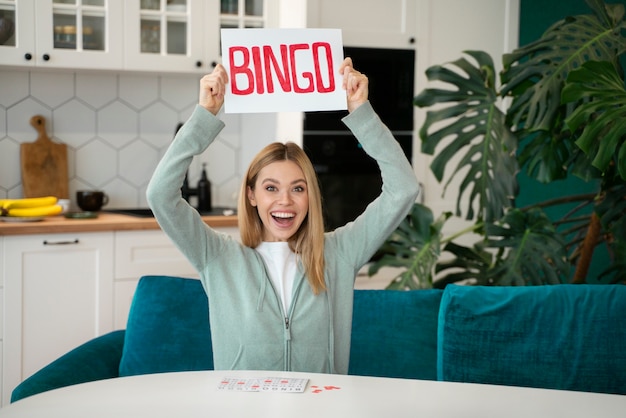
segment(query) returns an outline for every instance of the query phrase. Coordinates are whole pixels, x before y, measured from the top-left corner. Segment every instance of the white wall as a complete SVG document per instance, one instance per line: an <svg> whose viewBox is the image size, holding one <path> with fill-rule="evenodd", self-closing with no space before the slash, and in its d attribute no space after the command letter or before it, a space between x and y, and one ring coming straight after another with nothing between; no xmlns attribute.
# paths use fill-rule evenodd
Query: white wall
<svg viewBox="0 0 626 418"><path fill-rule="evenodd" d="M518 46L519 19L519 0L418 0L418 27L416 81L416 93L427 87L434 87L433 83L428 83L424 72L431 66L451 62L461 57L464 50L481 50L487 52L492 56L498 72L501 68L501 57L504 52L510 52ZM425 203L433 210L436 218L441 212L450 211L454 213L456 205L456 195L458 181L454 181L448 188L447 194L443 196L443 184L439 184L428 168L433 158L420 152L421 142L417 133L424 122L426 111L416 108L415 117L416 126L414 154L413 160L417 176L424 185ZM462 219L450 218L443 231L458 231L465 223ZM455 167L454 161L447 166Z"/></svg>

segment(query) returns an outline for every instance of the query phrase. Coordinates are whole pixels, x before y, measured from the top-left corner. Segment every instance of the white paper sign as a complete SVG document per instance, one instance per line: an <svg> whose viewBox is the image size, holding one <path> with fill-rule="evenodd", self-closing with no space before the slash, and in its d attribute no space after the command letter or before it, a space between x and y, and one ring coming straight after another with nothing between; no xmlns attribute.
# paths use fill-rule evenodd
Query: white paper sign
<svg viewBox="0 0 626 418"><path fill-rule="evenodd" d="M342 89L342 77L338 70L343 58L343 47L340 29L221 29L221 39L223 64L229 76L224 105L225 113L247 113L295 111L346 110L347 106L345 90Z"/></svg>

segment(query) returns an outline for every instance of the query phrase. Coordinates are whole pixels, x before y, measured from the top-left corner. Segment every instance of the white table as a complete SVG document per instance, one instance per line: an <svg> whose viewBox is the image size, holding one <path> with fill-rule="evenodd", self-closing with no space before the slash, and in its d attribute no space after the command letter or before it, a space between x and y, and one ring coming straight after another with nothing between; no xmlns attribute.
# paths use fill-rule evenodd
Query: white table
<svg viewBox="0 0 626 418"><path fill-rule="evenodd" d="M105 380L67 387L29 397L0 409L0 418L19 418L124 417L176 418L195 417L250 417L329 418L336 417L359 418L377 417L389 418L486 417L597 418L626 416L626 396L487 385L351 376L301 373L236 371L213 371L158 374ZM240 392L218 390L219 383L225 377L249 378L256 377L293 377L311 379L304 393Z"/></svg>

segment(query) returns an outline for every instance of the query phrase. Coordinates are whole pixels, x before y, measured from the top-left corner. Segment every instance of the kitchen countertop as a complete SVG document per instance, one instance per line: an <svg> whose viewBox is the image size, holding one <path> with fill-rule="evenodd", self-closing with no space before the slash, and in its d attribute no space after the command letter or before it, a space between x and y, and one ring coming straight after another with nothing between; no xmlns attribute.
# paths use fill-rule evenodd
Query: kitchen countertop
<svg viewBox="0 0 626 418"><path fill-rule="evenodd" d="M154 218L144 218L133 216L112 213L100 212L97 218L91 219L67 219L62 215L45 217L43 220L34 222L10 222L0 221L0 236L18 235L64 233L94 232L117 231L146 230L152 230L161 229ZM212 227L237 227L237 215L230 216L202 216L205 223Z"/></svg>

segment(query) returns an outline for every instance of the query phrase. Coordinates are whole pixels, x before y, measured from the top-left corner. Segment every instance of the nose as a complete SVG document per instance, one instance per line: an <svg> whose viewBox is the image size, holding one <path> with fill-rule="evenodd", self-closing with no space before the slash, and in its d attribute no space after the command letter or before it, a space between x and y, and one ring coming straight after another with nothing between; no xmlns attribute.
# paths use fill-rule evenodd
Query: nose
<svg viewBox="0 0 626 418"><path fill-rule="evenodd" d="M290 204L293 200L291 194L289 190L284 190L286 191L281 192L278 197L278 203L285 205L286 205Z"/></svg>

